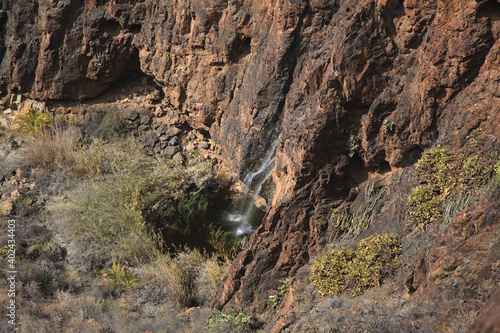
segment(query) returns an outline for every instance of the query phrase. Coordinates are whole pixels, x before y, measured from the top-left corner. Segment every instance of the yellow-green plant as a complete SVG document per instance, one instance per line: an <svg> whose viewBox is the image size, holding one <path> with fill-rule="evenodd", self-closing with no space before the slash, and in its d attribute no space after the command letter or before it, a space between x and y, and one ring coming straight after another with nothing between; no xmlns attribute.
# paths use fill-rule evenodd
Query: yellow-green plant
<svg viewBox="0 0 500 333"><path fill-rule="evenodd" d="M118 290L133 289L139 286L138 280L139 280L137 276L133 274L133 272L131 268L126 269L115 261L113 261L112 267L108 269L101 270L100 272L107 281L113 290Z"/></svg>
<svg viewBox="0 0 500 333"><path fill-rule="evenodd" d="M348 274L349 276L348 263L354 258L354 253L353 249L339 248L328 251L324 251L321 257L315 261L311 269L310 276L311 281L321 295L338 295L339 293L347 288Z"/></svg>
<svg viewBox="0 0 500 333"><path fill-rule="evenodd" d="M463 168L468 178L472 180L479 185L485 185L490 178L490 174L491 170L490 170L479 163L479 156L471 156L464 162Z"/></svg>
<svg viewBox="0 0 500 333"><path fill-rule="evenodd" d="M287 278L281 281L281 285L278 288L278 289L282 296L282 298L287 298L290 292L291 285L290 284L290 278Z"/></svg>
<svg viewBox="0 0 500 333"><path fill-rule="evenodd" d="M491 186L495 189L496 189L500 188L500 161L496 163L493 168L494 172L491 183Z"/></svg>
<svg viewBox="0 0 500 333"><path fill-rule="evenodd" d="M9 248L6 244L4 247L0 248L0 257L4 257L3 258L7 257Z"/></svg>
<svg viewBox="0 0 500 333"><path fill-rule="evenodd" d="M403 264L398 257L402 252L401 247L393 234L386 234L369 237L360 241L355 252L355 256L349 264L349 279L351 284L350 288L352 294L361 294L366 289L373 286L380 285L382 278L395 268Z"/></svg>
<svg viewBox="0 0 500 333"><path fill-rule="evenodd" d="M416 165L416 174L423 178L425 184L414 188L407 200L406 208L412 222L417 225L424 231L425 225L435 221L441 217L441 205L448 196L453 186L457 183L457 179L451 171L450 166L454 155L452 151L445 147L438 145L438 146L425 152Z"/></svg>
<svg viewBox="0 0 500 333"><path fill-rule="evenodd" d="M268 301L273 309L277 311L279 308L279 306L283 300L289 296L291 286L290 283L290 278L287 278L281 281L281 285L277 288L278 293L273 295L268 296Z"/></svg>
<svg viewBox="0 0 500 333"><path fill-rule="evenodd" d="M449 187L456 183L456 180L450 170L450 163L454 154L450 149L440 145L437 146L437 147L427 150L416 164L416 174L424 179L432 191L438 195L441 195L445 197L449 194Z"/></svg>
<svg viewBox="0 0 500 333"><path fill-rule="evenodd" d="M238 332L246 331L247 330L258 325L257 320L251 315L244 312L243 310L235 308L231 308L224 312L220 311L215 313L209 318L208 322L204 328L226 328L230 330L235 330Z"/></svg>
<svg viewBox="0 0 500 333"><path fill-rule="evenodd" d="M15 129L16 131L25 133L31 135L44 135L52 122L52 118L47 114L40 111L39 109L30 107L25 114L20 113L16 115L13 123L17 126Z"/></svg>
<svg viewBox="0 0 500 333"><path fill-rule="evenodd" d="M401 247L394 235L390 234L373 236L360 241L356 250L341 248L325 251L321 257L315 261L311 268L310 279L321 295L336 295L345 290L350 290L352 295L357 295L361 293L366 289L373 286L380 285L382 279L394 269L402 265L401 261L398 257L401 252Z"/></svg>
<svg viewBox="0 0 500 333"><path fill-rule="evenodd" d="M351 159L357 153L360 147L359 143L356 137L352 136L351 136L348 141L347 143L348 155Z"/></svg>

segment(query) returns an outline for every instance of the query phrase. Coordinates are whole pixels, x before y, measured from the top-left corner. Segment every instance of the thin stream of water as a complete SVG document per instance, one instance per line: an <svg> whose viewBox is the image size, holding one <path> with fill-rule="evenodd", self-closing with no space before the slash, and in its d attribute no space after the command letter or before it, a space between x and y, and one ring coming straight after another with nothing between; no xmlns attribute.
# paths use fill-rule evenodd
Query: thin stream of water
<svg viewBox="0 0 500 333"><path fill-rule="evenodd" d="M243 181L250 190L251 195L245 199L236 211L225 213L225 219L236 227L235 235L241 235L250 233L255 229L252 225L252 216L254 213L254 204L256 200L261 193L262 187L271 176L275 166L276 152L276 147L281 135L272 143L263 159L262 158L260 168L254 172L250 172L245 176Z"/></svg>

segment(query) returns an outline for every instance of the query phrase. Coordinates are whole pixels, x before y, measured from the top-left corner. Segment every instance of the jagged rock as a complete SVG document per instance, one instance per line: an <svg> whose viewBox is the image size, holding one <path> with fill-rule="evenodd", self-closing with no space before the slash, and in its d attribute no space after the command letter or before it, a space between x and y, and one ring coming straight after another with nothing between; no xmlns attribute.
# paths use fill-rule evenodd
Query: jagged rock
<svg viewBox="0 0 500 333"><path fill-rule="evenodd" d="M175 137L173 137L168 141L168 145L172 146L176 146L178 143L177 137L173 136Z"/></svg>
<svg viewBox="0 0 500 333"><path fill-rule="evenodd" d="M12 214L13 208L14 207L13 202L9 200L5 200L5 201L0 202L0 211L2 215L7 216Z"/></svg>
<svg viewBox="0 0 500 333"><path fill-rule="evenodd" d="M139 116L138 112L134 109L129 109L131 108L124 110L124 114L125 118L131 121L133 121L137 120Z"/></svg>
<svg viewBox="0 0 500 333"><path fill-rule="evenodd" d="M140 124L143 125L148 125L150 123L151 119L151 117L149 115L145 114L141 114L140 117Z"/></svg>
<svg viewBox="0 0 500 333"><path fill-rule="evenodd" d="M157 135L157 134L152 131L148 131L141 136L140 139L141 144L145 147L154 147L158 140Z"/></svg>
<svg viewBox="0 0 500 333"><path fill-rule="evenodd" d="M21 197L21 194L18 189L16 189L10 193L10 196L11 200L15 202L16 201Z"/></svg>
<svg viewBox="0 0 500 333"><path fill-rule="evenodd" d="M1 45L5 45L0 73L0 84L5 90L26 92L40 99L83 99L98 95L132 69L148 74L163 89L166 123L194 129L187 136L185 151L195 150L196 131L210 136L214 152L231 178L236 178L255 168L279 134L273 180L276 187L270 208L262 223L250 239L249 246L236 258L213 303L214 307L247 306L256 312L265 311L268 293L286 274L295 272L321 250L325 242L331 208L348 198L354 206L363 200L363 195L348 194L377 173L386 174L414 164L424 149L439 142L458 149L474 129L481 129L490 143L500 141L500 29L498 25L498 2L481 0L419 1L302 1L280 0L270 5L268 1L170 1L150 0L131 4L102 1L93 8L82 3L68 1L56 7L29 1L6 0L8 18L2 26ZM455 241L456 248L439 249L437 243L428 248L436 261L417 265L406 283L410 293L435 295L436 289L457 281L463 261L456 249L467 250ZM384 224L371 226L376 230L404 230L404 221L401 217L404 199L387 202ZM475 226L464 222L464 227L452 235L471 246L487 244L480 237L474 238ZM490 288L493 269L477 266L482 257L468 267ZM157 136L149 132L140 138L144 146L158 147ZM74 13L74 24L64 25L62 17L68 12ZM139 131L148 131L150 121L143 118ZM408 194L411 180L406 180L401 193ZM170 146L175 159L182 160L182 155Z"/></svg>
<svg viewBox="0 0 500 333"><path fill-rule="evenodd" d="M180 150L179 146L167 146L163 151L166 157L170 158L172 157L180 151Z"/></svg>

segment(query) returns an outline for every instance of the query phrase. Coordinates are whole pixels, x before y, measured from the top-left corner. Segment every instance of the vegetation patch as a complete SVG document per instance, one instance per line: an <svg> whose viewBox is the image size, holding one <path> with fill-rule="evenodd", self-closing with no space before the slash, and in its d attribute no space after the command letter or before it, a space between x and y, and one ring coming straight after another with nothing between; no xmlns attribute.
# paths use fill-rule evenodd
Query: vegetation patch
<svg viewBox="0 0 500 333"><path fill-rule="evenodd" d="M464 194L489 183L493 189L500 188L500 161L492 167L495 157L499 154L493 153L491 158L483 157L476 155L465 157L463 153L456 154L446 147L438 146L426 151L416 165L415 172L422 180L423 184L414 188L407 200L406 207L411 223L418 226L424 231L428 224L440 220L444 214L445 222L449 223L455 214L466 207L470 202L468 195Z"/></svg>
<svg viewBox="0 0 500 333"><path fill-rule="evenodd" d="M453 156L453 152L447 148L442 146L438 146L425 152L420 160L416 163L416 174L424 179L425 184L414 188L407 201L407 211L412 223L424 230L426 224L436 221L442 216L441 205L450 193L451 189L458 181L450 169Z"/></svg>
<svg viewBox="0 0 500 333"><path fill-rule="evenodd" d="M129 268L127 269L113 261L112 267L101 271L103 278L106 279L110 287L115 291L120 291L128 289L133 289L139 287L138 277L132 273L132 269Z"/></svg>
<svg viewBox="0 0 500 333"><path fill-rule="evenodd" d="M336 295L345 290L350 290L352 295L357 295L362 293L366 289L373 286L380 285L383 278L396 268L401 266L402 262L398 257L401 252L401 247L393 234L387 234L382 236L380 235L367 238L360 241L356 249L340 248L324 252L322 256L314 262L310 274L310 279L318 291L322 295Z"/></svg>
<svg viewBox="0 0 500 333"><path fill-rule="evenodd" d="M43 112L40 109L31 107L27 109L25 113L20 113L15 116L13 123L15 127L15 131L23 133L30 135L42 135L46 134L51 127L52 118L47 114Z"/></svg>
<svg viewBox="0 0 500 333"><path fill-rule="evenodd" d="M486 185L490 178L491 170L490 170L479 163L479 156L470 156L465 162L463 166L466 175L478 185Z"/></svg>
<svg viewBox="0 0 500 333"><path fill-rule="evenodd" d="M269 296L268 299L269 304L270 304L272 309L276 311L278 310L280 305L282 301L288 297L290 293L291 284L290 283L290 278L287 278L281 281L281 285L277 288L277 293Z"/></svg>
<svg viewBox="0 0 500 333"><path fill-rule="evenodd" d="M227 330L231 332L246 332L259 327L257 319L240 309L235 308L231 308L224 312L219 311L212 315L209 319L207 324L205 328L210 329L216 329L219 331Z"/></svg>
<svg viewBox="0 0 500 333"><path fill-rule="evenodd" d="M383 186L377 189L375 187L375 182L371 181L366 185L364 193L364 201L353 214L348 207L345 206L333 212L330 219L334 221L336 217L335 227L339 229L339 234L344 234L349 237L355 238L356 237L369 227L372 214L378 201L382 198L388 186Z"/></svg>

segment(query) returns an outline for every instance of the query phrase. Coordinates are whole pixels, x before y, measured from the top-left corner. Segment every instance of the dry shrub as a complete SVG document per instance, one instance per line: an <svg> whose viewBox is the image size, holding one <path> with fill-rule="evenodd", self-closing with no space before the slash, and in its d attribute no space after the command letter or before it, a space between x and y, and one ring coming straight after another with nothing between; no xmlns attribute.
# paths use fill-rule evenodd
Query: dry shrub
<svg viewBox="0 0 500 333"><path fill-rule="evenodd" d="M8 156L4 164L4 168L11 171L19 167L23 168L28 167L35 168L39 167L53 171L59 169L65 169L72 166L75 161L75 154L76 144L80 135L76 128L71 128L64 130L56 127L53 132L45 135L35 135L26 139L26 142L14 153Z"/></svg>
<svg viewBox="0 0 500 333"><path fill-rule="evenodd" d="M204 305L208 304L215 293L218 283L226 273L230 264L229 260L220 260L214 257L210 257L201 253L197 250L188 250L178 254L173 259L168 256L160 256L153 262L146 266L144 266L138 270L147 299L154 301L161 302L167 301L180 307L181 308L196 305Z"/></svg>

